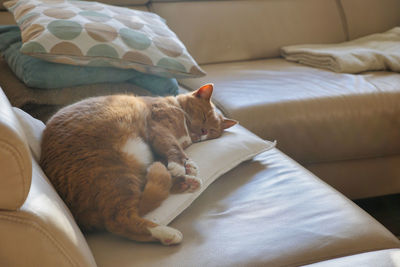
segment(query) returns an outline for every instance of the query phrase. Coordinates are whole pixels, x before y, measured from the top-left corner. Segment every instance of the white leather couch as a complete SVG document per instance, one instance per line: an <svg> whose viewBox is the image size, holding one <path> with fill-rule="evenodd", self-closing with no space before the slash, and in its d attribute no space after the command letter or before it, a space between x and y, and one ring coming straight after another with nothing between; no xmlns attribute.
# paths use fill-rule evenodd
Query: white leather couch
<svg viewBox="0 0 400 267"><path fill-rule="evenodd" d="M138 243L103 232L82 234L70 212L54 189L37 162L37 144L29 140L35 140L35 132L27 129L35 129L41 122L12 107L4 94L0 90L0 262L1 266L97 266L247 266L295 266L316 263L323 266L398 266L400 262L400 242L395 236L352 202L306 170L277 149L267 151L240 165L217 180L187 209L170 224L184 234L184 242L177 246L167 247L157 244Z"/></svg>
<svg viewBox="0 0 400 267"><path fill-rule="evenodd" d="M180 81L185 88L192 89L205 81L214 83L216 87L214 101L226 115L240 120L241 124L265 139L277 139L280 148L329 183L324 182L277 149L263 153L219 178L189 208L170 224L183 232L184 240L180 246L166 247L155 244L140 244L105 233L81 233L69 211L50 184L30 151L28 139L4 93L0 92L0 217L0 266L125 266L295 266L311 264L318 266L398 266L400 262L400 244L397 238L375 220L330 186L334 186L349 197L356 198L400 192L399 147L399 105L400 75L386 72L357 75L338 74L286 62L278 57L280 46L299 43L334 43L385 30L400 24L400 0L333 0L185 1L118 0L111 3L142 9L148 9L161 15L178 35L194 57L209 74L203 79ZM0 23L8 24L13 22L6 12L0 12Z"/></svg>

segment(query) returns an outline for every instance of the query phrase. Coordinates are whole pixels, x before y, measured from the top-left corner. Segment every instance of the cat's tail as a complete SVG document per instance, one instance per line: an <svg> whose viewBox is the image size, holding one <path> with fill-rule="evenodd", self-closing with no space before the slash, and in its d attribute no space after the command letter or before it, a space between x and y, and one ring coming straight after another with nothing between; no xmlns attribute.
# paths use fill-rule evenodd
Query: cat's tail
<svg viewBox="0 0 400 267"><path fill-rule="evenodd" d="M160 206L163 200L164 200L169 196L169 192L171 187L171 175L167 169L161 162L155 162L148 167L146 178L147 182L141 195L139 203L139 216L142 216Z"/></svg>

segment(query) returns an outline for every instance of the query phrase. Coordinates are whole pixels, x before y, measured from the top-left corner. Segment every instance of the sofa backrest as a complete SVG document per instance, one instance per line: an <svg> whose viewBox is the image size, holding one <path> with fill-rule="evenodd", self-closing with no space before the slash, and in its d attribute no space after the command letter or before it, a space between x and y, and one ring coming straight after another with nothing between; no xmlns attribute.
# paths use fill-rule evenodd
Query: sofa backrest
<svg viewBox="0 0 400 267"><path fill-rule="evenodd" d="M342 5L345 17L348 36L350 40L363 36L388 30L396 26L400 26L400 0L340 0L340 4Z"/></svg>
<svg viewBox="0 0 400 267"><path fill-rule="evenodd" d="M217 1L188 1L168 2L160 0L153 0L150 4L150 10L165 18L170 28L176 32L194 58L201 64L274 57L278 57L280 47L285 45L307 43L328 43L341 42L346 40L341 10L336 0L239 0Z"/></svg>
<svg viewBox="0 0 400 267"><path fill-rule="evenodd" d="M395 26L400 26L400 0L218 0L195 0L97 0L104 3L145 10L149 9L166 19L167 23L183 42L198 63L203 64L276 57L280 55L279 48L288 45L312 43L337 43L373 33L386 31ZM12 15L0 9L0 24L15 24Z"/></svg>

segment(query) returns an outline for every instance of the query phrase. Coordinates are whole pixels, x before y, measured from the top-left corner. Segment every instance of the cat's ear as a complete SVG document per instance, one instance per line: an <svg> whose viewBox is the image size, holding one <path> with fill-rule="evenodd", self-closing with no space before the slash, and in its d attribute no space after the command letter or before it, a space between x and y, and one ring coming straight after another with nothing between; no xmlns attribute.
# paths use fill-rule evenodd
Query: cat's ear
<svg viewBox="0 0 400 267"><path fill-rule="evenodd" d="M238 122L239 121L228 119L223 119L222 126L223 129L226 129L231 127L237 124Z"/></svg>
<svg viewBox="0 0 400 267"><path fill-rule="evenodd" d="M211 97L213 90L213 84L211 83L204 85L198 89L193 93L193 95L199 98L205 99L205 100L209 101Z"/></svg>

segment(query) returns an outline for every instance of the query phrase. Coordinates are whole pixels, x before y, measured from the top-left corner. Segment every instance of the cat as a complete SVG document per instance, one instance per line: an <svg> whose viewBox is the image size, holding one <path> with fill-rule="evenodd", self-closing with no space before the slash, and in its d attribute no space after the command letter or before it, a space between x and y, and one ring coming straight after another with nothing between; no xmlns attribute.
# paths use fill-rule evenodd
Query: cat
<svg viewBox="0 0 400 267"><path fill-rule="evenodd" d="M193 192L201 186L201 180L197 178L198 166L185 154L184 149L193 143L220 137L224 129L234 126L236 121L225 118L217 112L210 100L213 90L213 84L206 84L194 92L169 97L138 97L131 95L114 95L89 98L63 108L50 118L46 125L42 139L40 164L46 174L71 211L79 225L84 229L104 229L115 234L137 241L149 242L153 241L168 245L181 243L183 236L178 230L152 222L143 218L144 214L156 208L172 193Z"/></svg>

